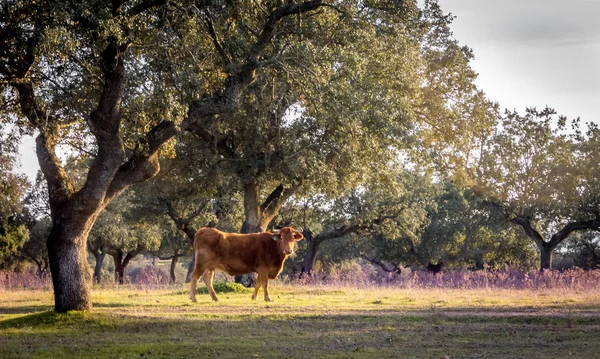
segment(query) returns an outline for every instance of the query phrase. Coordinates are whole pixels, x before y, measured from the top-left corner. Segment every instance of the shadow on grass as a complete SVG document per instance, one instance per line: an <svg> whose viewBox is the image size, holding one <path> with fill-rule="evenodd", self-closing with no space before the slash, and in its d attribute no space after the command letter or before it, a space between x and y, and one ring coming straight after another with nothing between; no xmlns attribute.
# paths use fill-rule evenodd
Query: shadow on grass
<svg viewBox="0 0 600 359"><path fill-rule="evenodd" d="M53 308L51 305L28 305L24 306L4 308L0 307L0 315L26 314L37 312L47 311Z"/></svg>
<svg viewBox="0 0 600 359"><path fill-rule="evenodd" d="M313 357L441 357L445 355L461 357L488 357L499 358L525 356L535 357L565 355L571 350L584 358L600 351L600 342L594 341L598 331L597 322L584 318L570 318L568 322L554 318L445 316L443 312L420 313L416 312L379 315L371 313L306 315L285 313L250 315L246 313L188 317L178 316L174 308L165 307L164 312L151 315L131 315L118 312L81 312L57 313L50 311L26 315L0 322L0 330L6 330L0 338L0 357L45 355L51 357L73 357L83 355L76 350L84 350L85 356L130 358L151 357L246 357L256 354L262 357L300 358ZM540 348L539 343L547 344Z"/></svg>
<svg viewBox="0 0 600 359"><path fill-rule="evenodd" d="M140 307L140 303L111 303L93 302L92 305L95 308L123 308L136 307Z"/></svg>
<svg viewBox="0 0 600 359"><path fill-rule="evenodd" d="M27 327L35 327L43 325L53 324L56 322L57 312L47 310L39 313L29 314L19 317L0 321L0 329L20 328ZM22 314L20 313L14 313L17 314Z"/></svg>

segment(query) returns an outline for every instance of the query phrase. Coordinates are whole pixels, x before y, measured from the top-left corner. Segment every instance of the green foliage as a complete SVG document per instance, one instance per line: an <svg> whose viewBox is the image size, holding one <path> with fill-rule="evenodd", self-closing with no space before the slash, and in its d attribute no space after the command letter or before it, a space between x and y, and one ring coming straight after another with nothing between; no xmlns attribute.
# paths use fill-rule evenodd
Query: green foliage
<svg viewBox="0 0 600 359"><path fill-rule="evenodd" d="M29 240L24 245L21 251L21 255L27 260L36 264L39 275L43 275L48 274L49 268L48 251L46 242L51 230L51 222L49 218L45 217L34 221L31 226Z"/></svg>
<svg viewBox="0 0 600 359"><path fill-rule="evenodd" d="M565 243L564 247L558 250L563 258L563 264L569 265L574 265L581 268L588 269L600 269L600 237L597 232L584 232L582 233L577 233ZM566 258L568 262L564 263Z"/></svg>
<svg viewBox="0 0 600 359"><path fill-rule="evenodd" d="M546 108L540 112L535 109L527 109L525 115L514 112L507 112L496 134L490 139L481 168L481 191L495 200L508 205L511 210L521 215L530 216L536 220L545 215L554 216L550 221L568 213L573 204L573 196L577 193L578 169L583 163L577 160L576 144L566 132L565 118L557 117L554 109Z"/></svg>
<svg viewBox="0 0 600 359"><path fill-rule="evenodd" d="M410 265L416 260L415 253L415 248L422 241L421 236L422 228L429 223L426 209L432 205L436 192L435 185L427 175L420 175L411 171L404 170L397 174L396 185L382 188L376 186L374 190L368 189L364 195L364 204L361 208L371 208L380 213L388 213L389 217L377 225L364 231L359 232L359 236L355 237L354 247L362 257L372 263L387 268L398 268L402 265ZM372 218L386 218L385 214L380 214ZM391 267L385 266L387 262Z"/></svg>
<svg viewBox="0 0 600 359"><path fill-rule="evenodd" d="M29 238L29 232L24 224L5 223L0 228L0 267L9 268L16 264L15 256Z"/></svg>
<svg viewBox="0 0 600 359"><path fill-rule="evenodd" d="M252 292L253 289L244 287L242 284L232 282L228 282L214 281L213 286L215 292L220 293L247 293ZM197 294L208 294L208 291L206 287L201 287L197 289ZM189 292L184 292L187 293Z"/></svg>
<svg viewBox="0 0 600 359"><path fill-rule="evenodd" d="M450 182L446 182L442 191L435 201L435 206L428 207L428 216L430 223L423 229L421 241L416 249L421 262L434 262L443 261L448 267L459 266L481 269L485 266L502 267L506 264L521 268L531 268L535 254L534 249L524 238L522 233L509 226L501 209L490 205L479 197L470 189L463 189Z"/></svg>
<svg viewBox="0 0 600 359"><path fill-rule="evenodd" d="M221 160L213 155L207 155L205 148L194 143L190 135L183 135L175 147L175 157L170 159L162 159L161 164L162 170L154 179L142 185L135 189L136 202L151 216L156 216L160 221L164 221L166 216L174 215L181 219L185 219L190 226L197 229L206 226L212 221L219 224L219 228L228 231L237 232L241 228L243 220L243 209L238 180L233 176L222 169L220 165ZM172 222L172 218L167 221Z"/></svg>
<svg viewBox="0 0 600 359"><path fill-rule="evenodd" d="M14 174L18 164L17 155L17 147L19 136L12 132L5 134L5 128L0 123L0 266L9 268L12 264L13 256L22 246L28 238L29 234L23 219L21 212L22 212L21 199L29 185L24 175Z"/></svg>
<svg viewBox="0 0 600 359"><path fill-rule="evenodd" d="M478 164L481 160L481 148L492 133L499 113L499 106L487 98L484 92L475 85L477 75L470 64L474 57L472 50L454 38L450 27L454 17L450 14L445 14L436 1L427 0L423 8L423 25L417 28L422 32L421 52L422 56L420 92L414 104L414 109L418 124L415 144L408 151L412 160L430 168L441 175L464 185L470 185L475 178Z"/></svg>
<svg viewBox="0 0 600 359"><path fill-rule="evenodd" d="M579 120L573 120L571 132L567 127L567 119L563 116L556 116L554 109L546 108L541 111L529 107L523 116L515 112L507 112L494 136L490 138L488 145L482 149L484 154L479 171L477 192L505 212L506 217L512 222L521 226L527 235L534 241L541 253L541 268L551 267L551 254L563 240L576 231L600 228L600 207L596 160L599 158L598 135L597 125L589 123L585 132L581 130Z"/></svg>
<svg viewBox="0 0 600 359"><path fill-rule="evenodd" d="M146 221L141 216L143 212L140 208L136 210L136 204L132 200L132 194L130 190L111 203L98 219L91 232L88 241L96 248L104 247L106 251L110 252L117 251L123 253L134 253L138 254L150 251L154 251L158 250L161 242L161 230L160 223Z"/></svg>

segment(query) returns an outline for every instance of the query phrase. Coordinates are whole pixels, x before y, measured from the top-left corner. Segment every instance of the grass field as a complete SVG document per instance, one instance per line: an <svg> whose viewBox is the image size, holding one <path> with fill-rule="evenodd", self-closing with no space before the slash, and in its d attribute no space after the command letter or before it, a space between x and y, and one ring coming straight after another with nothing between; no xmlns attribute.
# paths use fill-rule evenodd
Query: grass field
<svg viewBox="0 0 600 359"><path fill-rule="evenodd" d="M131 288L111 289L96 288L93 293L94 311L54 314L52 293L47 291L12 291L0 293L0 358L333 358L566 358L598 358L600 351L600 295L597 291L463 290L366 288L291 286L274 285L271 291L272 303L250 301L250 293L220 293L221 303L213 303L207 294L198 295L199 303L191 304L184 287L148 290Z"/></svg>

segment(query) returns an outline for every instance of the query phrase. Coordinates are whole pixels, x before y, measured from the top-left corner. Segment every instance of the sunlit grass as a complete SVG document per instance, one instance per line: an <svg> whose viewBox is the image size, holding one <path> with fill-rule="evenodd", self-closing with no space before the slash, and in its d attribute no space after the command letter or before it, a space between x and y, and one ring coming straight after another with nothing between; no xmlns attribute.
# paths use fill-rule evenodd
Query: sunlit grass
<svg viewBox="0 0 600 359"><path fill-rule="evenodd" d="M174 286L161 289L146 289L127 286L109 289L95 288L93 292L93 312L52 313L53 300L52 293L47 291L12 291L0 293L0 357L63 358L76 357L123 358L158 357L280 357L284 358L337 357L464 357L564 357L570 354L580 357L592 357L600 351L600 291L550 291L483 289L462 290L336 287L294 286L275 284L270 289L274 302L252 301L249 293L220 293L221 303L213 302L207 294L198 294L198 303L190 303L186 286Z"/></svg>

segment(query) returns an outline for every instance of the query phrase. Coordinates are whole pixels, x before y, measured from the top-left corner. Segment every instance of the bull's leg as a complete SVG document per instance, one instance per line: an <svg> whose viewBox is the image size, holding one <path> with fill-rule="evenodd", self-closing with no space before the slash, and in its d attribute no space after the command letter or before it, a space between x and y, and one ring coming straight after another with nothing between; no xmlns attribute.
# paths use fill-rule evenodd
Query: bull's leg
<svg viewBox="0 0 600 359"><path fill-rule="evenodd" d="M203 274L204 270L204 267L196 261L196 266L194 271L191 276L190 281L190 298L193 302L197 302L196 297L195 298L197 283L199 279Z"/></svg>
<svg viewBox="0 0 600 359"><path fill-rule="evenodd" d="M256 280L254 293L252 295L252 300L256 300L257 295L262 283L263 274L259 273Z"/></svg>
<svg viewBox="0 0 600 359"><path fill-rule="evenodd" d="M262 285L264 293L264 300L268 302L270 302L272 301L269 296L268 291L268 283L269 279L267 274L266 276L263 277Z"/></svg>
<svg viewBox="0 0 600 359"><path fill-rule="evenodd" d="M213 301L219 301L219 299L216 294L212 285L213 280L214 276L214 269L209 269L204 272L203 277L204 282Z"/></svg>

